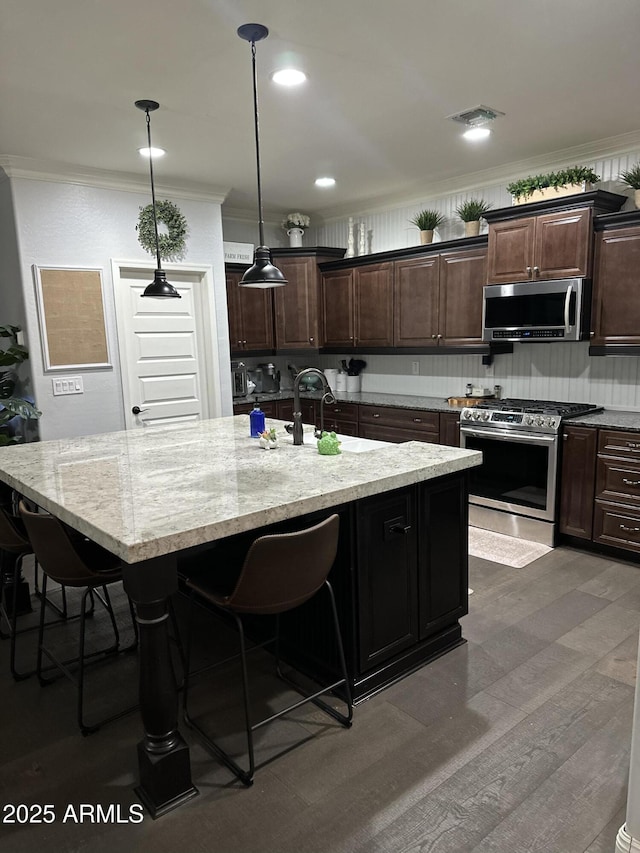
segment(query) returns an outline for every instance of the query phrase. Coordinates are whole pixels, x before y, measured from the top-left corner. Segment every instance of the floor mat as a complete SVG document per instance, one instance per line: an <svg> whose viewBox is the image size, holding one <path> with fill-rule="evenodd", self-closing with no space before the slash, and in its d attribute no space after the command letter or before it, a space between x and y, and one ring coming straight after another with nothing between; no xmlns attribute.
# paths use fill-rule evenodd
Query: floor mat
<svg viewBox="0 0 640 853"><path fill-rule="evenodd" d="M469 527L469 554L487 560L503 564L515 568L522 568L551 551L550 547L535 542L524 540L476 527Z"/></svg>

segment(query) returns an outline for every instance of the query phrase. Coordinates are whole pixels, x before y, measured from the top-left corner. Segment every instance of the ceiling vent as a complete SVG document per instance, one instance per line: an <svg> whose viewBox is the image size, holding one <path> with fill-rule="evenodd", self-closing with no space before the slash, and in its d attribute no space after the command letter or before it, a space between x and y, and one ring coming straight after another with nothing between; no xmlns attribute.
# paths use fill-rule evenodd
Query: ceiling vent
<svg viewBox="0 0 640 853"><path fill-rule="evenodd" d="M465 110L459 113L447 116L447 118L465 125L468 127L477 127L482 126L492 121L498 117L505 115L505 113L483 105L481 105Z"/></svg>

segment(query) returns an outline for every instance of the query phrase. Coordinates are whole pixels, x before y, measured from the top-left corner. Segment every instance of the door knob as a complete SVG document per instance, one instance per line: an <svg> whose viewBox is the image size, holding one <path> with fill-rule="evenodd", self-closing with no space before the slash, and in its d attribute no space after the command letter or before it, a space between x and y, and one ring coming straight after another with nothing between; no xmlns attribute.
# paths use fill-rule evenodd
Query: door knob
<svg viewBox="0 0 640 853"><path fill-rule="evenodd" d="M134 405L131 410L133 414L137 416L143 412L145 412L149 410L147 408L143 409L136 405Z"/></svg>

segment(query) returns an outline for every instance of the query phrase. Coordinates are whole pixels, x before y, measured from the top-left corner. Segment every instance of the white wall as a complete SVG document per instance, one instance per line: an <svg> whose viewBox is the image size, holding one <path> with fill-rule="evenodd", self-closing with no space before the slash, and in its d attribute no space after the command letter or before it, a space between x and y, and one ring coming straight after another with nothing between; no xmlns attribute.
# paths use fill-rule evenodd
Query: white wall
<svg viewBox="0 0 640 853"><path fill-rule="evenodd" d="M42 439L111 431L125 428L112 280L110 264L111 258L156 263L139 245L135 228L140 207L149 204L149 194L62 182L16 177L11 179L23 294L26 312L26 327L36 401L43 414L39 425ZM52 393L52 374L44 372L32 268L33 264L66 267L100 267L103 272L106 295L106 323L113 368L71 372L83 376L84 395L54 397ZM212 265L216 324L212 330L213 344L217 348L221 375L214 380L219 384L222 409L213 414L231 413L228 331L220 204L172 196L187 219L189 229L183 263Z"/></svg>

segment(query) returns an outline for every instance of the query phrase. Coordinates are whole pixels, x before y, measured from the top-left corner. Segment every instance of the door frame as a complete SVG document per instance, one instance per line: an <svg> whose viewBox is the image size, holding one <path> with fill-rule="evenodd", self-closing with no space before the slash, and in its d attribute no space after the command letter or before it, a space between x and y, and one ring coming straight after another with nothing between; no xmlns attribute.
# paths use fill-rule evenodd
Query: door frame
<svg viewBox="0 0 640 853"><path fill-rule="evenodd" d="M218 349L214 342L214 332L218 327L215 306L213 269L211 265L193 264L163 263L163 269L169 273L173 271L193 274L199 278L194 287L194 304L198 350L200 389L202 396L202 419L219 416L222 410L221 381L213 381L220 376L220 365ZM131 429L130 411L133 405L128 382L128 372L130 345L123 331L125 327L124 318L125 304L123 284L129 273L148 273L152 279L156 264L152 261L112 259L111 264L116 320L116 328L120 367L120 381L125 429Z"/></svg>

